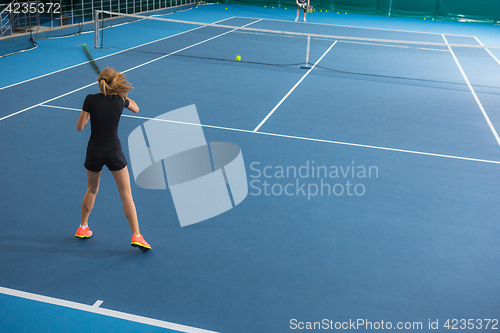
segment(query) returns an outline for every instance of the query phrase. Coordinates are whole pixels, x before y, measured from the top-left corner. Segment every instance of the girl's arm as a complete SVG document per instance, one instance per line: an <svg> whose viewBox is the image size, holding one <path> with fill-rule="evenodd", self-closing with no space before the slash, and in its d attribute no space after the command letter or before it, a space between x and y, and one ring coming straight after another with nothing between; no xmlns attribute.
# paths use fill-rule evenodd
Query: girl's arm
<svg viewBox="0 0 500 333"><path fill-rule="evenodd" d="M129 98L127 98L129 102L129 106L126 108L135 113L137 113L139 112L139 108L137 104L131 99Z"/></svg>
<svg viewBox="0 0 500 333"><path fill-rule="evenodd" d="M87 112L82 110L80 114L79 118L76 125L77 130L80 131L84 129L90 118L90 114Z"/></svg>

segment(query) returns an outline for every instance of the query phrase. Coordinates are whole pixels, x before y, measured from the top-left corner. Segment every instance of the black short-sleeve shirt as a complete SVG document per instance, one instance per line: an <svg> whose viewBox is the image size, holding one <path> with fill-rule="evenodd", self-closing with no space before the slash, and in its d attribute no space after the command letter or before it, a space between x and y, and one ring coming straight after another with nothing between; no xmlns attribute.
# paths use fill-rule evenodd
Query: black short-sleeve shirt
<svg viewBox="0 0 500 333"><path fill-rule="evenodd" d="M102 93L87 95L83 105L83 111L90 113L91 133L87 149L93 151L108 151L122 148L118 135L118 124L124 107L129 107L129 99L123 99L117 95L104 96Z"/></svg>

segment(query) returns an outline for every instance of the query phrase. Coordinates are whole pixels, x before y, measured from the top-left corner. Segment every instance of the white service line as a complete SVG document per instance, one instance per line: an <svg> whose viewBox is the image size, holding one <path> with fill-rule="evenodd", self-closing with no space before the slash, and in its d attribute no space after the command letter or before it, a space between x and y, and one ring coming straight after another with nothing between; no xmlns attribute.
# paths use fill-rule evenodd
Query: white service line
<svg viewBox="0 0 500 333"><path fill-rule="evenodd" d="M397 152L445 158L461 160L495 164L500 165L500 161L489 160L457 156L409 150L385 147L361 144L314 138L296 136L281 134L266 132L257 132L249 130L219 126L185 122L161 119L141 116L122 114L122 117L132 118L144 120L150 120L167 122L208 128L255 134L270 136L293 139L325 143L350 146L373 149ZM39 105L43 107L69 110L78 112L82 111L80 109L48 105Z"/></svg>
<svg viewBox="0 0 500 333"><path fill-rule="evenodd" d="M92 306L80 303L60 299L36 294L17 290L3 287L0 287L0 293L8 295L41 302L93 313L99 314L110 317L121 319L153 326L175 330L190 333L215 333L215 332L188 326L178 324L140 316L117 311L105 309L98 306Z"/></svg>
<svg viewBox="0 0 500 333"><path fill-rule="evenodd" d="M121 72L125 73L130 71L141 67L164 58L182 51L198 45L203 43L209 41L237 30L241 27L239 27L223 33L202 41L183 48L165 55L159 57L149 61L123 71ZM24 109L11 114L0 118L0 121L11 117L18 114L22 113L31 109L60 98L75 92L86 88L92 85L97 84L97 82L94 82L87 85L69 92L45 101ZM245 27L259 21L255 21L247 24L242 27ZM99 58L100 59L103 57Z"/></svg>
<svg viewBox="0 0 500 333"><path fill-rule="evenodd" d="M484 108L473 88L461 65L451 47L451 46L448 45L448 49L449 49L462 75L474 98L482 113L492 132L498 144L500 145L500 138ZM448 42L444 34L442 34L442 36L446 44L448 44Z"/></svg>
<svg viewBox="0 0 500 333"><path fill-rule="evenodd" d="M309 74L323 58L332 48L337 42L336 40L324 53L316 62L302 77L292 88L279 102L268 114L261 122L253 131L253 132L257 132L264 124L270 117L280 106L288 97L298 86Z"/></svg>
<svg viewBox="0 0 500 333"><path fill-rule="evenodd" d="M492 54L490 50L487 48L485 48L485 49L496 62L500 65L500 61L496 56ZM474 37L478 43L482 46L484 46L484 45L478 38L474 36Z"/></svg>
<svg viewBox="0 0 500 333"><path fill-rule="evenodd" d="M138 48L157 42L184 34L205 27L201 26L196 28L195 28L182 32L169 36L156 40L126 49L107 55L94 59L95 61L109 57ZM70 69L83 65L87 64L90 62L85 60L85 62L74 65L55 71L45 74L29 79L3 87L0 87L0 90L6 89L11 87L35 80L41 78L54 74ZM216 24L226 20L229 20L235 17L231 17L229 18L214 22L213 24ZM206 23L209 24L211 23Z"/></svg>

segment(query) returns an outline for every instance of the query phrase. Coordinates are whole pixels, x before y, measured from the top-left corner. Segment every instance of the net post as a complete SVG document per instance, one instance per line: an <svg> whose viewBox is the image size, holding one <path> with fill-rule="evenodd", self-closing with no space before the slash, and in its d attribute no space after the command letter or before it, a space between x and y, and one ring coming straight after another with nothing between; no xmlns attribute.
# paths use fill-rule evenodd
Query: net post
<svg viewBox="0 0 500 333"><path fill-rule="evenodd" d="M310 35L308 35L307 38L306 56L306 59L305 66L300 67L302 68L305 69L310 69L309 63L310 45Z"/></svg>
<svg viewBox="0 0 500 333"><path fill-rule="evenodd" d="M99 10L95 10L95 13L94 18L95 16L94 25L94 48L99 48Z"/></svg>
<svg viewBox="0 0 500 333"><path fill-rule="evenodd" d="M309 60L310 48L310 35L308 35L307 43L306 60L306 66L310 65L309 64Z"/></svg>

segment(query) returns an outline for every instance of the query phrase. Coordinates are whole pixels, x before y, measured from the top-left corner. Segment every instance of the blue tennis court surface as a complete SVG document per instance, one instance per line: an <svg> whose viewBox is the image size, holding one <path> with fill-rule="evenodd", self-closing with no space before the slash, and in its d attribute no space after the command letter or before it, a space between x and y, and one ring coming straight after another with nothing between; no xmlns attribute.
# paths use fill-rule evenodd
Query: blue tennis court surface
<svg viewBox="0 0 500 333"><path fill-rule="evenodd" d="M293 22L296 10L224 5L205 5L164 16L173 19L260 29L338 36L339 40L310 44L310 70L297 65L278 66L277 62L291 64L297 59L305 62L304 42L288 43L259 37L235 38L237 30L166 29L128 24L108 29L104 42L115 46L91 50L100 69L109 66L125 73L135 88L130 95L141 108L137 115L124 111L118 132L129 163L128 137L134 129L164 113L195 104L207 142L232 142L241 148L249 190L244 201L221 215L181 228L170 190L147 190L136 185L132 176L132 190L143 235L154 248L145 254L129 246L131 235L112 175L104 170L97 200L88 223L95 234L87 241L75 238L87 181L83 165L90 129L79 132L74 128L86 94L97 93L96 74L89 65L80 44L93 45L92 33L60 39L40 40L37 49L0 59L3 74L0 78L0 192L1 224L0 325L3 332L284 332L308 329L343 331L350 329L373 331L384 329L445 332L456 321L473 319L476 331L499 329L500 314L499 178L500 168L500 50L499 27L314 12L307 23ZM342 37L491 46L473 53L466 47L421 46L373 47L345 41ZM234 59L241 54L242 61L225 61L216 58Z"/></svg>

